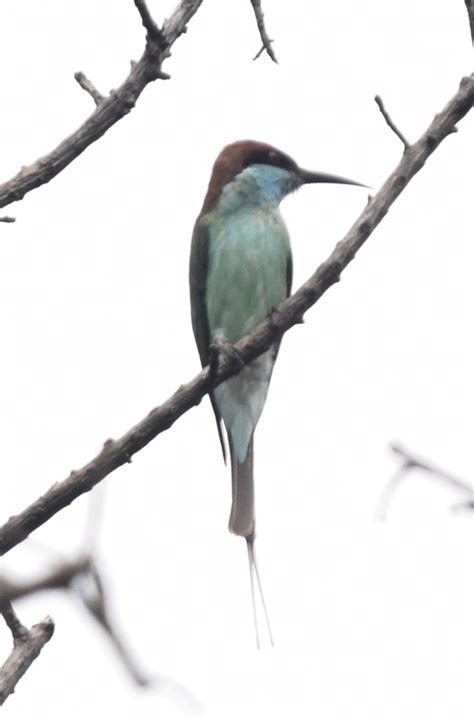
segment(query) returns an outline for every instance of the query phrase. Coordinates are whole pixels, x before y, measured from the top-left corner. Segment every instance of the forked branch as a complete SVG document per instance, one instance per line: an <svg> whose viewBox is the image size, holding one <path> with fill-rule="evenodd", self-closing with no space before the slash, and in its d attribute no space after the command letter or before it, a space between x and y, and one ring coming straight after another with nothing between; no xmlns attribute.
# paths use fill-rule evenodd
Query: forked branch
<svg viewBox="0 0 474 720"><path fill-rule="evenodd" d="M132 64L130 74L118 88L104 98L82 73L76 73L76 80L92 97L97 107L82 125L50 152L29 165L23 167L20 172L8 181L0 185L0 208L20 200L30 191L48 182L57 175L111 128L118 121L132 110L145 87L156 79L165 79L169 77L161 69L163 63L170 54L170 49L179 36L185 32L188 23L200 7L202 0L181 0L171 17L165 21L161 30L156 26L143 0L134 0L147 31L147 37L145 49L140 60Z"/></svg>
<svg viewBox="0 0 474 720"><path fill-rule="evenodd" d="M50 640L54 631L54 623L49 616L29 629L22 625L10 603L2 605L0 613L3 617L13 636L13 648L8 658L0 669L0 707L13 692L18 682L38 656L46 643Z"/></svg>

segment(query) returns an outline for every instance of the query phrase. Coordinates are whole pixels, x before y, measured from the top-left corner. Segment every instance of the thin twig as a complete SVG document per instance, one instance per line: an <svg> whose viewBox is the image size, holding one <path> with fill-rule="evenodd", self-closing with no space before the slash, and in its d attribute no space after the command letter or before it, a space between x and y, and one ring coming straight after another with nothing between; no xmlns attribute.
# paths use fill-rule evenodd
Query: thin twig
<svg viewBox="0 0 474 720"><path fill-rule="evenodd" d="M45 156L39 158L31 164L23 167L19 173L6 182L0 185L0 208L23 198L27 193L51 180L80 155L94 142L107 132L111 127L132 110L145 87L150 83L158 79L168 79L169 75L161 70L162 63L169 57L172 45L186 30L188 23L200 7L202 0L181 0L172 15L164 24L159 36L148 32L146 46L141 58L132 66L129 74L123 83L106 97L82 125Z"/></svg>
<svg viewBox="0 0 474 720"><path fill-rule="evenodd" d="M15 612L10 602L8 602L3 604L1 612L6 624L12 635L15 645L25 639L29 631L23 626Z"/></svg>
<svg viewBox="0 0 474 720"><path fill-rule="evenodd" d="M454 127L472 108L474 101L474 74L463 79L457 92L442 111L436 116L424 134L403 154L402 159L346 235L337 245L328 258L301 287L251 333L234 344L235 350L245 364L256 358L282 337L287 330L300 322L304 315L329 288L339 281L341 274L386 214L395 200L441 142L452 132ZM179 417L198 404L208 391L240 370L234 361L228 357L222 357L211 384L209 376L209 368L204 368L192 381L182 386L164 403L152 411L119 439L107 441L99 454L79 470L73 472L64 481L54 484L46 493L17 515L10 518L0 529L0 555L4 554L52 517L119 467L129 462L133 455L143 448L158 435L172 426Z"/></svg>
<svg viewBox="0 0 474 720"><path fill-rule="evenodd" d="M104 97L95 87L91 81L87 78L83 72L78 71L74 75L75 80L77 81L81 88L91 96L95 103L97 107L104 101Z"/></svg>
<svg viewBox="0 0 474 720"><path fill-rule="evenodd" d="M380 96L376 95L374 99L379 108L380 111L389 127L396 135L400 139L404 146L405 150L407 150L410 148L410 144L405 137L397 127L392 120L386 110L382 100Z"/></svg>
<svg viewBox="0 0 474 720"><path fill-rule="evenodd" d="M147 31L148 35L160 42L164 42L164 37L160 29L157 24L152 17L150 12L146 4L145 0L134 0L137 9L141 17L143 25Z"/></svg>
<svg viewBox="0 0 474 720"><path fill-rule="evenodd" d="M391 479L386 484L380 496L375 515L375 519L380 522L385 522L389 506L405 475L406 475L408 468L406 463L403 463L397 470Z"/></svg>
<svg viewBox="0 0 474 720"><path fill-rule="evenodd" d="M3 606L1 613L12 633L14 642L14 646L8 658L0 669L0 707L13 692L18 682L38 656L44 646L52 637L54 630L54 621L48 616L29 630L20 623L11 605Z"/></svg>
<svg viewBox="0 0 474 720"><path fill-rule="evenodd" d="M272 47L273 40L270 39L267 33L264 21L264 15L261 4L261 0L250 0L254 11L258 29L262 42L262 47L252 60L255 60L259 58L263 51L265 50L274 63L278 63L276 56Z"/></svg>

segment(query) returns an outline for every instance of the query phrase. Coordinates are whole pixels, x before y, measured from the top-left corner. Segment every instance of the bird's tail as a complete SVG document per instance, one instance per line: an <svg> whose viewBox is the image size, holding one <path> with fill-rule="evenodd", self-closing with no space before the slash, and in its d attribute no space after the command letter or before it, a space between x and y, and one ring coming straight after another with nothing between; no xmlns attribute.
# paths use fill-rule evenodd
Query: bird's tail
<svg viewBox="0 0 474 720"><path fill-rule="evenodd" d="M232 440L229 432L229 441L232 469L232 504L229 522L229 531L245 538L247 543L250 577L253 610L257 647L260 648L260 643L254 577L257 585L269 638L271 645L274 644L269 618L264 598L254 547L255 533L254 493L253 470L253 435L250 441L245 459L241 464L237 459L232 446Z"/></svg>
<svg viewBox="0 0 474 720"><path fill-rule="evenodd" d="M232 504L229 522L229 531L237 535L242 536L248 539L254 537L255 529L254 496L253 469L253 436L250 440L246 456L243 462L239 462L235 455L232 444L232 440L229 432L229 441L231 460L232 482Z"/></svg>

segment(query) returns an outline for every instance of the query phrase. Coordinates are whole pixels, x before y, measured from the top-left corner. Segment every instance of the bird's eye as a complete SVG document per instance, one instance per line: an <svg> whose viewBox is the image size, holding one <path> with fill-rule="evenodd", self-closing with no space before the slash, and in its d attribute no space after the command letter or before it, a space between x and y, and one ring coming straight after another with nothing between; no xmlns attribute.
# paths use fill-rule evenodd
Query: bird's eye
<svg viewBox="0 0 474 720"><path fill-rule="evenodd" d="M268 155L268 159L273 163L276 163L278 160L278 154L274 151L270 151Z"/></svg>

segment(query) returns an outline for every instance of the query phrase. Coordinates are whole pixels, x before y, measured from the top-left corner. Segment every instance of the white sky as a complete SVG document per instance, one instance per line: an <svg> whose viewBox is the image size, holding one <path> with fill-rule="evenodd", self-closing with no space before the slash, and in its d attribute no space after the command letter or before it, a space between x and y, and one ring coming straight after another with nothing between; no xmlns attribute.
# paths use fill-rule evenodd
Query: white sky
<svg viewBox="0 0 474 720"><path fill-rule="evenodd" d="M449 511L460 498L423 475L412 475L396 497L385 525L373 520L379 494L397 467L386 446L397 438L422 455L474 482L472 431L474 345L472 339L472 230L474 119L472 112L411 184L335 287L285 339L256 439L258 552L277 647L255 649L245 545L227 532L230 492L229 470L223 466L208 400L107 480L98 550L108 581L114 617L145 671L173 679L153 692L134 688L110 647L70 599L58 593L34 597L17 605L22 621L31 625L49 612L57 623L56 634L4 707L12 720L45 710L51 718L112 716L234 718L416 718L472 720L474 653L474 517ZM310 2L265 2L266 20L280 64L250 61L260 45L249 0L207 0L165 66L173 79L146 88L135 110L51 183L5 211L18 217L16 225L0 225L2 520L22 509L51 485L93 457L107 437L118 437L200 369L190 326L187 281L190 236L215 157L225 143L248 137L274 143L305 167L344 175L378 187L399 159L402 146L385 125L372 98L378 92L407 138L415 140L471 70L472 54L464 0L434 3L430 0ZM103 93L119 85L144 46L144 34L132 0L66 2L2 0L0 10L1 180L55 146L93 111L92 100L74 83L73 72L83 70ZM353 188L314 186L302 190L282 205L292 236L296 288L328 254L366 204L366 192ZM90 498L61 513L34 537L66 555L81 546ZM1 568L20 575L39 571L47 558L31 543L9 553ZM150 0L150 7L160 22L175 4ZM8 655L11 637L0 627L1 659ZM173 683L187 688L186 700Z"/></svg>

